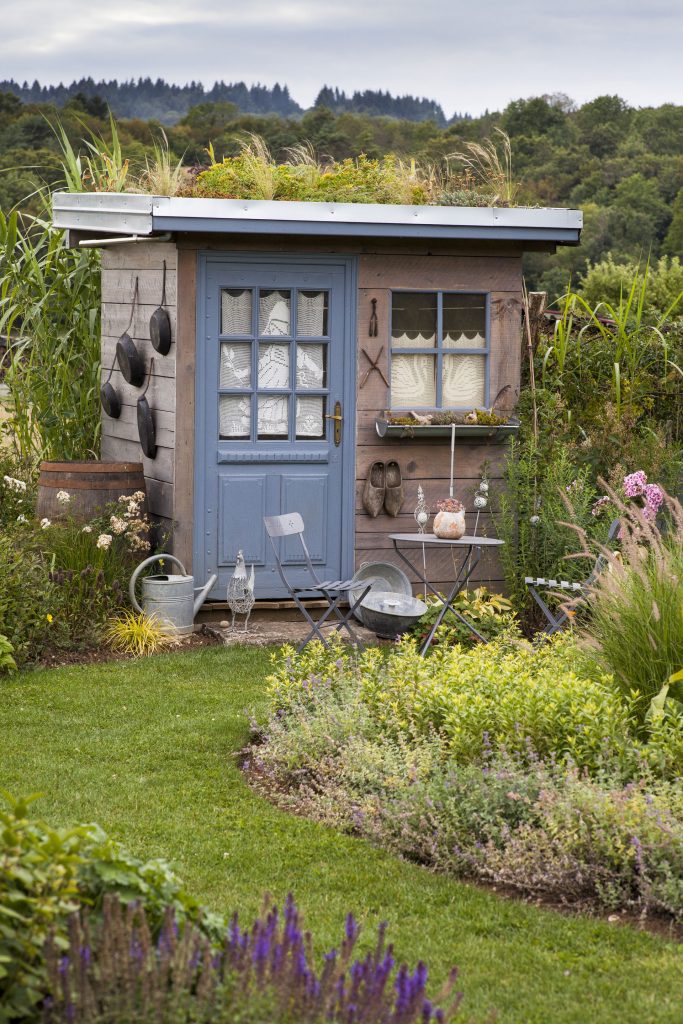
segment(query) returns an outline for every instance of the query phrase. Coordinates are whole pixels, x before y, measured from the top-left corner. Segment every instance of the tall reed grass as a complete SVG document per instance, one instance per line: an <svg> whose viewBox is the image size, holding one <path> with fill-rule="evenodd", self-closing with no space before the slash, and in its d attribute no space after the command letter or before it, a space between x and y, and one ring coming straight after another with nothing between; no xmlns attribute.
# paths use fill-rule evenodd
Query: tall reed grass
<svg viewBox="0 0 683 1024"><path fill-rule="evenodd" d="M66 248L64 234L50 225L46 210L44 216L20 219L15 211L6 217L0 210L0 333L7 343L5 381L8 386L13 406L9 425L10 435L20 462L29 471L39 459L75 460L99 456L100 256L92 251Z"/></svg>

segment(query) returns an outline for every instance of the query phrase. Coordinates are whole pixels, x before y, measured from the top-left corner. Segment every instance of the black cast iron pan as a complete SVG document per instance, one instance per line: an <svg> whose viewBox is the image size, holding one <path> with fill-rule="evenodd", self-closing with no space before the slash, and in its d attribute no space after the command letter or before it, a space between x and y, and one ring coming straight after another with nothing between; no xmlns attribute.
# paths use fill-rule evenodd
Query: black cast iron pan
<svg viewBox="0 0 683 1024"><path fill-rule="evenodd" d="M164 308L166 304L166 261L163 261L163 278L161 304L152 313L149 326L151 343L156 351L165 356L169 352L172 338L171 333L171 325L168 311Z"/></svg>
<svg viewBox="0 0 683 1024"><path fill-rule="evenodd" d="M102 407L106 414L110 417L116 419L120 418L121 408L121 403L118 393L110 381L117 359L115 355L108 377L105 383L101 385L100 392L100 399Z"/></svg>
<svg viewBox="0 0 683 1024"><path fill-rule="evenodd" d="M137 348L132 338L128 332L132 326L135 308L138 300L138 279L136 276L135 286L129 322L126 329L118 341L116 347L116 357L122 374L126 382L137 387L141 386L144 381L145 375L144 361Z"/></svg>
<svg viewBox="0 0 683 1024"><path fill-rule="evenodd" d="M154 360L152 358L146 388L137 401L137 418L139 438L144 455L151 459L155 459L157 451L154 418L146 397L154 367Z"/></svg>

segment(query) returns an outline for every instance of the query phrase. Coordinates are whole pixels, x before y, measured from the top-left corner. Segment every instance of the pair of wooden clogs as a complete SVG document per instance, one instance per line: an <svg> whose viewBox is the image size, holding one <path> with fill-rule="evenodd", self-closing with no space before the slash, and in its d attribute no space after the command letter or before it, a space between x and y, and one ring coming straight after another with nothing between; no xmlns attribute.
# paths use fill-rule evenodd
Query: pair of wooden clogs
<svg viewBox="0 0 683 1024"><path fill-rule="evenodd" d="M394 460L387 462L376 461L371 465L365 482L362 500L363 506L368 515L374 518L384 509L388 515L395 517L399 514L404 498L404 493L401 470L399 464Z"/></svg>

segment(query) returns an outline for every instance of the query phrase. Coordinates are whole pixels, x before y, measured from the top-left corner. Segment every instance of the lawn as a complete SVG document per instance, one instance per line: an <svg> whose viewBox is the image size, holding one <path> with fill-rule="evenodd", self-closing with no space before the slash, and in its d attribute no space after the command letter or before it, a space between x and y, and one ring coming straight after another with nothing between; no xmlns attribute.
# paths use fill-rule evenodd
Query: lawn
<svg viewBox="0 0 683 1024"><path fill-rule="evenodd" d="M55 825L95 820L139 856L162 856L172 862L193 894L216 910L254 915L266 890L279 902L292 890L320 947L337 941L345 912L352 908L365 922L367 931L386 918L400 958L426 960L437 982L454 962L460 967L466 1019L496 1007L501 1024L680 1023L683 1000L683 946L632 929L584 917L555 914L440 876L319 825L281 813L250 791L243 781L235 756L249 737L244 709L262 706L268 655L263 650L207 648L192 654L162 656L137 663L123 662L29 673L0 684L0 786L17 795L41 792L35 811Z"/></svg>

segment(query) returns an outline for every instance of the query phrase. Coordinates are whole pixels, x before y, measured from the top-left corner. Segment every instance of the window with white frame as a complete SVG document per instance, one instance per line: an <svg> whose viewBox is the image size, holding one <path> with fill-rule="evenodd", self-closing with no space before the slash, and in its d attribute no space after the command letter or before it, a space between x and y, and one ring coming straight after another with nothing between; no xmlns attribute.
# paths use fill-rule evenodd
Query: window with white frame
<svg viewBox="0 0 683 1024"><path fill-rule="evenodd" d="M391 329L391 409L470 409L487 407L488 399L488 364L489 352L487 294L439 291L393 291L392 296Z"/></svg>

